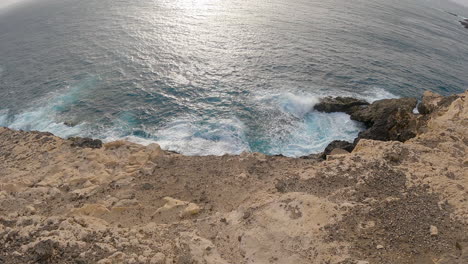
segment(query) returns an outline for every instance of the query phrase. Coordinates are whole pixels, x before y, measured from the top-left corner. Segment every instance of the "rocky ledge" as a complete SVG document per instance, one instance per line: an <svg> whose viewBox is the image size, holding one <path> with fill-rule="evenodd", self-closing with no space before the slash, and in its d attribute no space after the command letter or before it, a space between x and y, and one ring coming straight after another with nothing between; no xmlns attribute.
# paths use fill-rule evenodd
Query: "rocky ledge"
<svg viewBox="0 0 468 264"><path fill-rule="evenodd" d="M350 115L351 119L363 123L367 129L360 133L354 142L334 141L328 146L321 157L326 157L334 150L351 152L361 139L370 139L384 141L397 141L404 142L415 137L424 130L432 112L440 108L446 107L461 96L455 95L445 97L428 91L424 93L422 102L418 104L418 101L414 98L388 99L380 100L370 104L362 100L348 97L328 97L321 100L314 108L315 110L329 113L334 112L344 112Z"/></svg>
<svg viewBox="0 0 468 264"><path fill-rule="evenodd" d="M369 126L355 143L334 143L344 151L331 150L325 161L317 159L297 159L251 153L234 156L189 157L164 151L156 143L146 147L122 141L103 144L89 139L61 139L48 133L16 131L0 127L0 263L182 263L271 263L410 264L467 264L468 258L468 92L452 97L444 97L427 92L419 107L420 114L413 114L415 99L390 100L352 106L351 116Z"/></svg>
<svg viewBox="0 0 468 264"><path fill-rule="evenodd" d="M464 26L464 27L468 29L468 19L466 19L459 22Z"/></svg>

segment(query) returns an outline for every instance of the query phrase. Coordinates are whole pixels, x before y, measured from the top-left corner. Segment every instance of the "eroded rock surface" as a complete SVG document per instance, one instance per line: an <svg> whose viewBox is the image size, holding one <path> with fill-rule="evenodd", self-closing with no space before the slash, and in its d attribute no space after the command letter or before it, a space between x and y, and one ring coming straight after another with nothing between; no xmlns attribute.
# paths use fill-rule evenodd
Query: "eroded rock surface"
<svg viewBox="0 0 468 264"><path fill-rule="evenodd" d="M331 113L334 112L344 112L350 114L358 110L363 106L370 105L367 101L354 98L350 97L326 97L321 99L319 103L314 106L314 109L321 112Z"/></svg>
<svg viewBox="0 0 468 264"><path fill-rule="evenodd" d="M346 151L328 156L326 161L267 156L256 153L245 153L239 156L205 157L189 157L165 151L155 144L146 147L123 141L107 143L100 148L74 147L70 142L47 133L16 131L0 127L0 263L165 263L201 263L205 264L234 263L277 263L404 264L419 263L467 264L468 253L468 92L448 100L437 96L426 102L428 111L412 138L404 142L361 139L349 155ZM399 116L415 107L412 100L388 113ZM358 115L373 123L379 123L370 112L362 112ZM391 133L397 134L398 128L389 128ZM375 105L375 111L387 111Z"/></svg>

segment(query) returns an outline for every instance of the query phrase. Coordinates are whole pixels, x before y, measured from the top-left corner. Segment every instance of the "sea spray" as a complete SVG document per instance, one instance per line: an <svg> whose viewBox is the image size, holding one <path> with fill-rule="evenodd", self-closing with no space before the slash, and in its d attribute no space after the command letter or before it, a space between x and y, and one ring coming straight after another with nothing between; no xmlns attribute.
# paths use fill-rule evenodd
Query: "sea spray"
<svg viewBox="0 0 468 264"><path fill-rule="evenodd" d="M0 125L16 129L47 131L62 137L77 136L100 138L107 142L122 139L145 145L156 143L160 144L164 149L179 152L186 155L212 155L239 154L245 151L261 152L266 154L298 157L320 152L333 140L353 141L363 129L362 125L351 120L349 116L343 113L321 113L313 110L313 106L319 101L323 94L315 94L298 91L281 93L258 93L249 98L249 111L252 117L242 119L234 113L230 116L219 117L215 114L206 116L188 115L175 117L162 125L147 123L141 123L135 113L127 111L123 111L114 117L102 117L111 121L108 125L84 122L73 124L64 121L74 105L82 101L90 91L94 82L89 80L65 89L62 95L49 96L49 100L41 106L8 116L8 110L1 110L0 115ZM355 97L365 98L369 101L374 101L383 97L396 97L382 89L371 89L366 95L356 94Z"/></svg>

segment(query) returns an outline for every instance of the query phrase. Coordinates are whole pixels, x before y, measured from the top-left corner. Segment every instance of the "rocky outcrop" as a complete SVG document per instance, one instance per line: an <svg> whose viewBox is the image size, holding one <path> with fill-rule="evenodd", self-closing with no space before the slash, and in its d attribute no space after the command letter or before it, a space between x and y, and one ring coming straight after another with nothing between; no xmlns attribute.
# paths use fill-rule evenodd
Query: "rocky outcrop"
<svg viewBox="0 0 468 264"><path fill-rule="evenodd" d="M454 101L460 97L457 95L446 96L442 96L433 92L427 91L426 91L423 96L421 103L418 106L418 111L420 114L427 115L432 113L436 110L442 107L446 107L448 106Z"/></svg>
<svg viewBox="0 0 468 264"><path fill-rule="evenodd" d="M466 19L459 22L464 26L464 27L468 29L468 19Z"/></svg>
<svg viewBox="0 0 468 264"><path fill-rule="evenodd" d="M358 110L351 113L351 119L364 123L369 128L365 131L360 133L358 137L359 138L387 141L391 140L404 142L405 141L416 136L418 124L417 117L413 112L417 104L417 100L413 98L404 98L400 99L388 99L377 101L367 107Z"/></svg>
<svg viewBox="0 0 468 264"><path fill-rule="evenodd" d="M72 147L91 148L101 148L103 144L102 140L87 138L76 137L72 137L68 140L71 141L71 145Z"/></svg>
<svg viewBox="0 0 468 264"><path fill-rule="evenodd" d="M314 109L321 112L331 113L334 112L344 112L350 114L355 111L359 110L361 106L370 105L367 101L354 98L350 97L327 97L321 99L319 103L314 106Z"/></svg>
<svg viewBox="0 0 468 264"><path fill-rule="evenodd" d="M255 153L244 153L239 156L188 157L163 150L156 144L144 146L124 141L106 143L100 148L72 147L70 142L47 133L25 132L0 127L0 263L16 264L31 263L99 263L136 263L140 264L199 263L213 264L226 263L272 263L317 264L326 263L349 264L353 263L404 264L425 263L468 264L468 178L466 172L468 165L468 91L449 103L427 103L434 106L430 114L415 116L424 118L414 138L402 142L361 139L350 154L346 150L331 152L326 161L271 156ZM345 142L334 142L335 149L347 148ZM363 111L362 115L375 123L377 118ZM398 113L411 107L409 103L405 109L397 108L389 113Z"/></svg>
<svg viewBox="0 0 468 264"><path fill-rule="evenodd" d="M326 157L335 149L343 149L347 151L352 151L357 142L361 139L369 139L385 141L399 141L403 142L416 136L418 128L421 126L420 118L412 112L417 104L417 100L413 98L391 99L386 99L377 101L371 104L365 103L361 100L341 97L333 98L327 97L315 109L319 111L328 112L344 112L350 115L352 120L361 122L368 128L360 133L353 144L342 142L332 142L323 152L322 157ZM427 105L428 109L432 107L430 102L434 101L430 98L431 94L426 94L427 98L427 103L423 104L423 111L427 112L424 107ZM448 101L443 96L441 100ZM434 107L439 107L436 103Z"/></svg>
<svg viewBox="0 0 468 264"><path fill-rule="evenodd" d="M322 158L326 158L326 156L330 155L335 149L339 149L344 150L351 153L355 146L354 143L352 143L345 141L337 140L332 142L331 142L322 153Z"/></svg>

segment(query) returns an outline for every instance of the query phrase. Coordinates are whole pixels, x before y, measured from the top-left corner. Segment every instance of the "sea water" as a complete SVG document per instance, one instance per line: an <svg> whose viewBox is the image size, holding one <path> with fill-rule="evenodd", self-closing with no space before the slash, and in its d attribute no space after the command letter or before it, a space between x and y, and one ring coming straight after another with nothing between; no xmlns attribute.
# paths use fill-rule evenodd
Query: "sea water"
<svg viewBox="0 0 468 264"><path fill-rule="evenodd" d="M318 113L312 107L324 96L352 96L370 101L406 96L420 97L425 89L444 94L464 92L468 85L468 31L458 24L458 18L445 11L468 17L468 9L446 1L425 0L359 0L345 1L323 0L106 0L30 0L0 10L0 125L16 129L48 131L62 137L79 136L98 138L107 141L125 139L144 144L156 142L166 149L190 155L222 155L253 151L297 157L322 151L332 140L352 141L363 128L343 113Z"/></svg>

